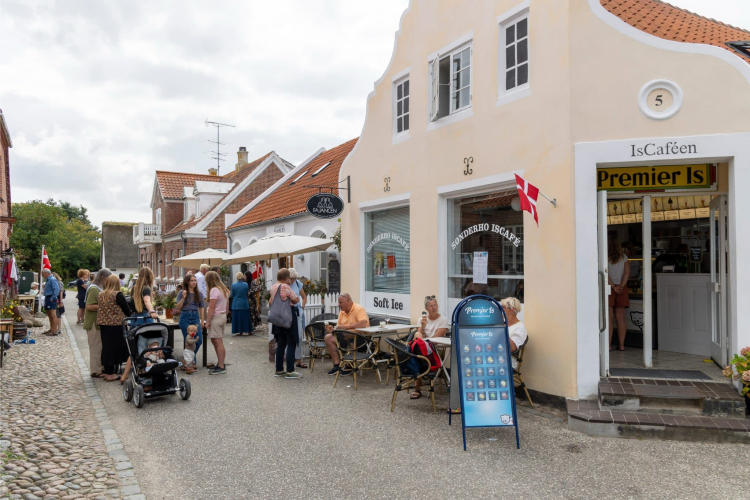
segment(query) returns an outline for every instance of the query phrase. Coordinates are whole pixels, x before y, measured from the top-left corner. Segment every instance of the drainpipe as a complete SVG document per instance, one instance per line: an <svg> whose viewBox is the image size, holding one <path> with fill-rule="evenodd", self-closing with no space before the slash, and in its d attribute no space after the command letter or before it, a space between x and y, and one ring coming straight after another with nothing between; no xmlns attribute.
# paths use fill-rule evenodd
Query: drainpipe
<svg viewBox="0 0 750 500"><path fill-rule="evenodd" d="M228 241L228 254L231 255L232 253L232 247L233 241L231 236L228 231L225 231L226 236ZM231 271L231 267L230 265L229 282L230 286L234 283L234 279L235 279L232 272Z"/></svg>

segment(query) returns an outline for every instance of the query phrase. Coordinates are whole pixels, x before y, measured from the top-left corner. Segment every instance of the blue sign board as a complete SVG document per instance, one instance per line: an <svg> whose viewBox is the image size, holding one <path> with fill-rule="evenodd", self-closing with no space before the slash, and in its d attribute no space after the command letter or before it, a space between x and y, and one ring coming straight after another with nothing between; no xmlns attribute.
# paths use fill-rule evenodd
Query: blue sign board
<svg viewBox="0 0 750 500"><path fill-rule="evenodd" d="M513 426L516 430L517 447L520 447L518 431L509 336L505 314L499 303L492 298L482 295L475 295L463 300L453 312L453 348L456 355L458 377L451 377L459 386L464 444L466 450L466 439L465 428L470 427L494 427Z"/></svg>

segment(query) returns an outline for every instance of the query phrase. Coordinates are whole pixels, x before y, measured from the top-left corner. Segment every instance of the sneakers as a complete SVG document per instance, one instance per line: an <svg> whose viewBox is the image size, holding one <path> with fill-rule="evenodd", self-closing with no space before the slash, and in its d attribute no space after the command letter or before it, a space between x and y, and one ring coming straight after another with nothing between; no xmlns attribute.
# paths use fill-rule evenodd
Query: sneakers
<svg viewBox="0 0 750 500"><path fill-rule="evenodd" d="M330 376L336 375L340 368L339 366L334 366L328 373L329 377Z"/></svg>
<svg viewBox="0 0 750 500"><path fill-rule="evenodd" d="M345 369L340 371L342 376L346 376L351 375L353 371L349 369Z"/></svg>
<svg viewBox="0 0 750 500"><path fill-rule="evenodd" d="M300 379L304 377L299 373L295 371L294 372L290 372L286 374L285 378L288 379Z"/></svg>
<svg viewBox="0 0 750 500"><path fill-rule="evenodd" d="M213 375L226 374L227 372L226 367L222 367L216 366L209 371L209 375Z"/></svg>
<svg viewBox="0 0 750 500"><path fill-rule="evenodd" d="M276 371L274 376L277 377L283 377L287 375L287 372L285 371Z"/></svg>

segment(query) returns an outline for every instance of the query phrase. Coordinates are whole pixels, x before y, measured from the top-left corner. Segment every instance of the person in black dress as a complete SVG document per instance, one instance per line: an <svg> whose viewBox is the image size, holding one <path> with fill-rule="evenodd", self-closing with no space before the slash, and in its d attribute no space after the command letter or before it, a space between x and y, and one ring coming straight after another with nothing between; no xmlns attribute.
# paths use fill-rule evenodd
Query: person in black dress
<svg viewBox="0 0 750 500"><path fill-rule="evenodd" d="M88 282L90 275L90 271L86 269L79 269L77 273L78 278L75 283L76 284L78 305L77 318L77 324L82 324L84 320L86 290L88 286Z"/></svg>
<svg viewBox="0 0 750 500"><path fill-rule="evenodd" d="M102 342L102 354L101 359L106 382L120 379L116 373L120 365L128 360L129 356L122 324L123 320L131 315L131 311L124 296L120 290L119 278L111 274L104 283L104 290L98 295L98 304L97 323L100 327L100 331Z"/></svg>

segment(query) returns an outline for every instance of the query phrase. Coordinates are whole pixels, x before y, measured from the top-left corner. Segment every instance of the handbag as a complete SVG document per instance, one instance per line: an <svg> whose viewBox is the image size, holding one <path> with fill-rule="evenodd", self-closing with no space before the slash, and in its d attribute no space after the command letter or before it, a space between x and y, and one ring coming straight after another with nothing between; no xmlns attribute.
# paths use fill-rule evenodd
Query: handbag
<svg viewBox="0 0 750 500"><path fill-rule="evenodd" d="M282 300L280 296L281 286L279 286L273 302L269 310L268 317L268 322L277 327L287 329L291 327L293 318L292 315L291 304Z"/></svg>

